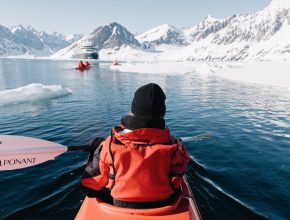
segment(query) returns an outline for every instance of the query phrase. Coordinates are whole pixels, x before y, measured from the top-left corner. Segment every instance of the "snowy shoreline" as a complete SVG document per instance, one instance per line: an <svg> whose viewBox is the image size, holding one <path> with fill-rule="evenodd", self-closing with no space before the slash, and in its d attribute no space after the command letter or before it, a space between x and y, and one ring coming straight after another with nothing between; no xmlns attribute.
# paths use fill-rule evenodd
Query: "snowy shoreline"
<svg viewBox="0 0 290 220"><path fill-rule="evenodd" d="M121 72L146 73L151 74L188 74L192 73L195 74L212 75L225 78L226 79L238 81L248 83L253 83L266 85L273 86L284 87L290 89L290 75L289 71L290 67L290 62L272 62L126 62L119 66L109 67L112 69Z"/></svg>
<svg viewBox="0 0 290 220"><path fill-rule="evenodd" d="M140 61L134 60L128 61L120 60L121 65L115 66L111 65L112 60L92 60L89 62L95 63L101 67L99 68L109 68L114 71L121 72L155 74L177 75L180 74L196 74L218 76L230 80L239 81L245 83L252 83L264 85L282 87L290 89L290 61L235 61L231 62L227 61L222 62L218 61L142 61L140 58ZM36 58L26 57L10 57L8 58L0 58L1 59L11 59L42 60L65 61L78 62L80 59L73 59L65 58L63 59L47 57Z"/></svg>

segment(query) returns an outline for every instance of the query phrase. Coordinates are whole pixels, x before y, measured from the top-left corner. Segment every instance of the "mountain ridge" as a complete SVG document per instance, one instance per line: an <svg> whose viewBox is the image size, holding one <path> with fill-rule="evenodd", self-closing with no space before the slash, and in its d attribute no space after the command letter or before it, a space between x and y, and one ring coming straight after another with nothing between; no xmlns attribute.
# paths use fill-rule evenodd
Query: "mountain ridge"
<svg viewBox="0 0 290 220"><path fill-rule="evenodd" d="M43 31L37 31L34 27L30 26L25 27L21 25L16 25L9 28L0 25L0 57L29 55L30 56L48 56L65 47L69 45L73 42L79 39L83 35L74 34L70 39L66 39L66 36L55 32L51 34L49 34Z"/></svg>
<svg viewBox="0 0 290 220"><path fill-rule="evenodd" d="M89 45L98 49L100 54L100 59L107 60L113 60L117 58L124 60L147 60L152 61L156 60L171 61L196 61L200 60L213 61L263 60L290 60L290 1L284 0L273 0L266 7L251 14L240 14L218 19L211 16L207 16L198 24L192 27L180 29L168 24L159 25L145 32L134 35L123 26L116 22L100 26L95 29L88 35L59 50L51 56L52 58L69 59L80 53L82 46ZM15 36L8 35L8 39L14 39ZM54 47L46 42L49 49ZM0 39L1 37L1 25L0 27ZM37 40L33 45L37 45Z"/></svg>

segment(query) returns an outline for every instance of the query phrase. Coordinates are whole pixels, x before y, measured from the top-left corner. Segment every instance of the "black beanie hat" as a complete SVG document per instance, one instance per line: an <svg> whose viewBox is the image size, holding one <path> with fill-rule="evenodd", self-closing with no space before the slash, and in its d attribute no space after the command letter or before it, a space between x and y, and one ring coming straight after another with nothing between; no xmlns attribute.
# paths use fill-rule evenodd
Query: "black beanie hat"
<svg viewBox="0 0 290 220"><path fill-rule="evenodd" d="M133 115L129 115L125 116L121 119L121 123L126 127L133 130L135 129L148 127L151 128L165 128L165 122L163 118L165 114L166 110L165 101L166 97L163 91L160 86L154 83L150 83L143 86L136 90L131 106L131 111Z"/></svg>
<svg viewBox="0 0 290 220"><path fill-rule="evenodd" d="M131 107L131 112L136 116L147 117L151 118L156 117L164 117L166 109L165 102L166 97L163 91L160 87L160 86L154 83L150 83L141 87L135 92Z"/></svg>

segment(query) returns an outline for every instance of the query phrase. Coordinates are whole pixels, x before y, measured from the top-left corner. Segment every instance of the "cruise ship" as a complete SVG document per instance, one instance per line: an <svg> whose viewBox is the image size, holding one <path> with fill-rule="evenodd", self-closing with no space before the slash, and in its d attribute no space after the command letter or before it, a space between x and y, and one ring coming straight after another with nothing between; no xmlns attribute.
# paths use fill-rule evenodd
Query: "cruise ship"
<svg viewBox="0 0 290 220"><path fill-rule="evenodd" d="M83 45L85 46L81 46L80 51L80 52L74 55L73 58L84 59L98 59L99 57L99 55L96 47L89 45Z"/></svg>

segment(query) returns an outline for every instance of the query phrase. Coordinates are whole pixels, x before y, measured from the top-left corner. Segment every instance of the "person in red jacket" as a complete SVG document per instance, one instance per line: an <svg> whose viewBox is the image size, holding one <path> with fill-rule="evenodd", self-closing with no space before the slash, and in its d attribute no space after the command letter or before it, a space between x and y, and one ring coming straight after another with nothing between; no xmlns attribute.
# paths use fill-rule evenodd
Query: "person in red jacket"
<svg viewBox="0 0 290 220"><path fill-rule="evenodd" d="M104 140L100 138L94 139L89 145L96 148L95 153L90 155L82 180L82 185L84 193L90 197L102 197L109 189L114 205L121 207L134 208L156 208L171 204L177 199L180 193L180 185L189 160L189 155L180 139L171 136L169 128L166 127L164 118L166 110L165 101L166 97L160 86L154 83L150 83L141 87L135 92L131 107L131 114L124 116L121 120L121 125L114 127L111 131L111 135Z"/></svg>
<svg viewBox="0 0 290 220"><path fill-rule="evenodd" d="M91 64L87 61L85 61L84 65L86 68L90 67Z"/></svg>
<svg viewBox="0 0 290 220"><path fill-rule="evenodd" d="M78 64L78 68L81 69L83 69L85 66L83 62L82 63L82 59Z"/></svg>

